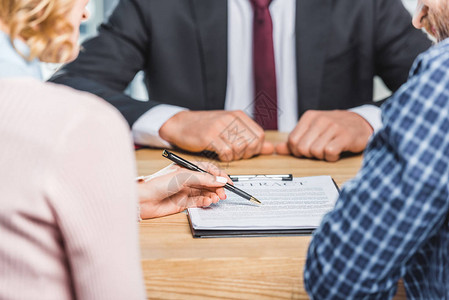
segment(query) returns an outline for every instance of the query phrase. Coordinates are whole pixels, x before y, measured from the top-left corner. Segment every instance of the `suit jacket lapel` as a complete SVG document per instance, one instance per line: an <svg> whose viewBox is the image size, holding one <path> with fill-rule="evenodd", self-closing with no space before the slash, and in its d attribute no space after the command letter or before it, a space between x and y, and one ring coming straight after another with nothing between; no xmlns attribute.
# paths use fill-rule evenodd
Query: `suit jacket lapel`
<svg viewBox="0 0 449 300"><path fill-rule="evenodd" d="M322 76L326 55L327 44L330 22L332 0L297 0L296 13L296 57L297 77L298 99L298 105L299 115L310 109L317 109L319 105L322 80Z"/></svg>
<svg viewBox="0 0 449 300"><path fill-rule="evenodd" d="M227 42L228 40L227 33L228 12L226 0L190 0L192 5L192 11L198 32L198 44L200 50L204 88L205 100L205 109L223 109L226 95L228 54Z"/></svg>

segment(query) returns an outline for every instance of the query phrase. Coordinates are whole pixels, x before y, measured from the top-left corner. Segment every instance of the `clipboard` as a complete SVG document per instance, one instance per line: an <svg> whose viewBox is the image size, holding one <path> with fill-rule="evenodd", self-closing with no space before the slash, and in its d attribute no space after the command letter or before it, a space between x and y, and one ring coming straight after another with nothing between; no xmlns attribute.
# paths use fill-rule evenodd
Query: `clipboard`
<svg viewBox="0 0 449 300"><path fill-rule="evenodd" d="M188 213L189 225L193 238L221 238L242 237L240 238L249 237L258 237L281 236L307 236L311 235L316 228L304 229L295 229L287 230L289 229L275 230L205 230L195 229L192 225L191 219Z"/></svg>
<svg viewBox="0 0 449 300"><path fill-rule="evenodd" d="M280 236L298 236L311 235L318 226L314 226L297 228L265 228L261 229L255 228L245 228L241 229L234 228L230 229L216 228L200 228L194 225L194 219L198 217L198 209L188 209L187 214L189 225L193 238L220 238L243 237L257 237ZM293 182L294 178L291 174L278 174L274 175L258 174L252 175L234 175L229 177L237 184L242 184L245 182ZM338 186L330 176L326 176L331 180L327 180L329 189L335 189L337 197L340 192ZM302 177L305 178L314 178L312 177Z"/></svg>

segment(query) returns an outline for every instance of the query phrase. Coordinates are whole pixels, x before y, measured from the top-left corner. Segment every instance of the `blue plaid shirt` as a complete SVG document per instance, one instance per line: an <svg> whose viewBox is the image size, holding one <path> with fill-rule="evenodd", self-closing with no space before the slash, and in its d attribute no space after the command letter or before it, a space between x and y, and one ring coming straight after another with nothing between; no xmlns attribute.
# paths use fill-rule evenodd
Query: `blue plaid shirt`
<svg viewBox="0 0 449 300"><path fill-rule="evenodd" d="M366 150L362 168L355 178L345 185L333 211L325 216L310 245L304 274L305 286L310 296L315 299L390 299L396 294L398 279L403 278L408 299L449 299L449 38L418 57L412 68L408 82L382 106L383 129L373 136Z"/></svg>

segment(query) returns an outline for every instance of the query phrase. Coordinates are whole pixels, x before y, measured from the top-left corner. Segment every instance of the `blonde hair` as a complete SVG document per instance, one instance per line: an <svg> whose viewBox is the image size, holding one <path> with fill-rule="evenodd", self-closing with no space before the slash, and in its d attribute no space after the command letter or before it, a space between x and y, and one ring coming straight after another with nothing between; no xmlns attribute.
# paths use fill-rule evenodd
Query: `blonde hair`
<svg viewBox="0 0 449 300"><path fill-rule="evenodd" d="M62 62L66 61L72 56L72 52L75 46L71 40L74 28L67 19L68 15L74 4L74 0L0 0L0 19L5 25L14 47L14 40L20 38L25 41L31 52L26 56L22 53L18 52L28 60L32 60L38 57L41 61L50 62Z"/></svg>

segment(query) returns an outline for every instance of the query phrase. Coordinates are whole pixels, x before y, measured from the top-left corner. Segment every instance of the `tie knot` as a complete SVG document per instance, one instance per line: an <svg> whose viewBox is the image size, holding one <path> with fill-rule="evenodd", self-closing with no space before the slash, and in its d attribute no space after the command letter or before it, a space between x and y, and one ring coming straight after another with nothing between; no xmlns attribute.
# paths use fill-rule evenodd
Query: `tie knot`
<svg viewBox="0 0 449 300"><path fill-rule="evenodd" d="M250 0L253 5L254 6L260 8L268 8L268 7L272 0Z"/></svg>

